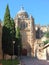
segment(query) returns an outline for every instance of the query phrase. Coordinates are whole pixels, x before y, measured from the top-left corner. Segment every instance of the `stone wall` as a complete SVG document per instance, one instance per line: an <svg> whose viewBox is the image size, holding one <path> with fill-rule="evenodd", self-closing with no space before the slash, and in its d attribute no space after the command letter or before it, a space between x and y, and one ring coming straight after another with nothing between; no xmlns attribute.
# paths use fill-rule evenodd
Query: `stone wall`
<svg viewBox="0 0 49 65"><path fill-rule="evenodd" d="M40 51L38 48L37 53L37 58L41 60L46 60L47 58L46 53L46 49Z"/></svg>

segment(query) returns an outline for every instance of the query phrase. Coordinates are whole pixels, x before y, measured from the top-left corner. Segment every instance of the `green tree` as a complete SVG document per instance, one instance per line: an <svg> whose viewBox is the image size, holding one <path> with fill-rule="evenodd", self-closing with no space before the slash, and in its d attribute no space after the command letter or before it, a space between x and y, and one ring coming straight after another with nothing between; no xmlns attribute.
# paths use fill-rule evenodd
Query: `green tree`
<svg viewBox="0 0 49 65"><path fill-rule="evenodd" d="M10 28L11 20L10 21L11 16L10 18L10 13L9 6L7 4L5 13L4 18L4 25L8 28Z"/></svg>
<svg viewBox="0 0 49 65"><path fill-rule="evenodd" d="M47 41L44 41L44 45L48 43L49 43L49 40L45 40Z"/></svg>
<svg viewBox="0 0 49 65"><path fill-rule="evenodd" d="M49 38L49 32L48 30L45 34L46 37Z"/></svg>
<svg viewBox="0 0 49 65"><path fill-rule="evenodd" d="M10 11L8 5L7 5L4 17L4 23L2 31L2 43L3 55L3 57L5 53L6 54L8 50L9 43L10 39L9 41L10 36L9 38L10 34L10 22L11 24L10 15Z"/></svg>
<svg viewBox="0 0 49 65"><path fill-rule="evenodd" d="M15 41L15 24L13 18L11 18L11 22L10 33L11 43L10 47L11 45L10 52L11 58L12 60L13 50L13 41Z"/></svg>
<svg viewBox="0 0 49 65"><path fill-rule="evenodd" d="M17 51L17 55L21 55L22 45L21 40L22 42L21 37L20 30L18 26L16 29L16 45L14 46L17 46L17 50L15 51Z"/></svg>
<svg viewBox="0 0 49 65"><path fill-rule="evenodd" d="M15 36L15 29L14 20L10 17L10 13L9 6L7 5L4 17L4 23L2 31L3 31L2 34L2 43L3 55L3 57L5 53L6 54L12 55L13 53L13 43L12 45L13 41L13 40Z"/></svg>
<svg viewBox="0 0 49 65"><path fill-rule="evenodd" d="M12 41L15 40L15 31L16 33L15 28L15 24L13 18L11 18L11 23L10 32Z"/></svg>
<svg viewBox="0 0 49 65"><path fill-rule="evenodd" d="M47 39L48 40L44 41L44 45L45 44L49 43L49 32L48 30L45 34L45 36Z"/></svg>
<svg viewBox="0 0 49 65"><path fill-rule="evenodd" d="M16 37L17 39L21 38L20 30L19 27L17 27L16 32Z"/></svg>

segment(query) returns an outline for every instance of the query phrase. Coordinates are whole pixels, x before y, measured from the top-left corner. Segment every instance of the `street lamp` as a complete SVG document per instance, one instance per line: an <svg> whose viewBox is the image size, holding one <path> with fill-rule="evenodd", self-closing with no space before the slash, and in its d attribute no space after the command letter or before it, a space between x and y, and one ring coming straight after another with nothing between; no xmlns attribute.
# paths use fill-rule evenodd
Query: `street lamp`
<svg viewBox="0 0 49 65"><path fill-rule="evenodd" d="M13 41L13 60L14 58L14 47L15 41Z"/></svg>

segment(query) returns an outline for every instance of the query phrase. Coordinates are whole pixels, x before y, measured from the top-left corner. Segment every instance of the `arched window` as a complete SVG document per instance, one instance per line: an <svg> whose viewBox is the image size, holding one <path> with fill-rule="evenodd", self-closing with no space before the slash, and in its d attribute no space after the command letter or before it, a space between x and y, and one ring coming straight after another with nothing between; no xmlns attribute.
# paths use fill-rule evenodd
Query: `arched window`
<svg viewBox="0 0 49 65"><path fill-rule="evenodd" d="M25 22L21 22L20 26L20 30L21 28L22 30L26 28L27 27L27 23Z"/></svg>

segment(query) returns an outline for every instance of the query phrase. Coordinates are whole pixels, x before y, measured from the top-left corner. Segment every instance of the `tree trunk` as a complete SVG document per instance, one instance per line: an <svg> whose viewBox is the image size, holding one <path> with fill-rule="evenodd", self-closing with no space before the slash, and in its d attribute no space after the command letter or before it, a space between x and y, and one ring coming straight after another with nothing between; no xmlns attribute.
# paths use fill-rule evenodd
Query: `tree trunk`
<svg viewBox="0 0 49 65"><path fill-rule="evenodd" d="M4 58L4 51L3 53L3 60Z"/></svg>
<svg viewBox="0 0 49 65"><path fill-rule="evenodd" d="M11 56L11 61L12 59L12 54Z"/></svg>

